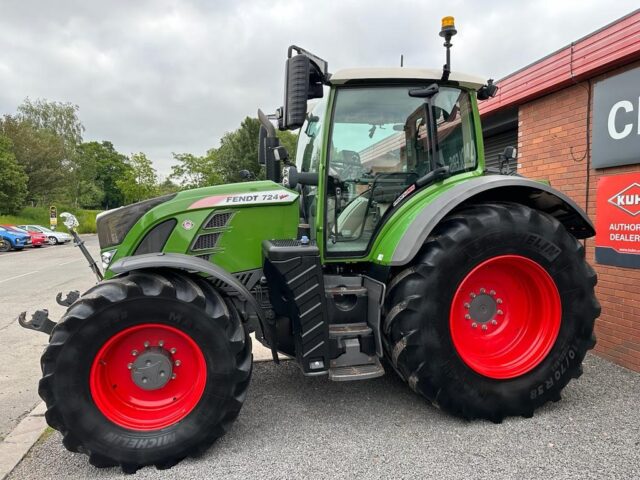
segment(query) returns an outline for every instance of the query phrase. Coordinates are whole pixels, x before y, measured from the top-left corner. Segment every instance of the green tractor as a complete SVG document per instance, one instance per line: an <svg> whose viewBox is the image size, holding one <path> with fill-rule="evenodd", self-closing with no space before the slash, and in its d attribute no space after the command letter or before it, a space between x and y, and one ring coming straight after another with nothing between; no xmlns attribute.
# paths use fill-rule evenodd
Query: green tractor
<svg viewBox="0 0 640 480"><path fill-rule="evenodd" d="M494 172L485 170L481 125L476 101L494 96L498 87L475 77L450 71L449 50L455 29L451 16L442 21L447 60L442 70L407 68L359 68L329 73L327 62L295 45L289 48L286 64L284 106L270 119L259 110L261 125L259 156L268 180L199 188L149 200L99 214L97 224L104 274L93 264L100 281L86 293L58 301L70 307L57 325L41 314L21 324L50 333L50 342L43 355L39 392L47 405L46 421L63 434L66 449L87 454L95 467L120 465L128 473L148 464L166 469L188 456L200 454L231 427L245 400L252 370L251 333L274 353L291 357L304 376L324 376L333 381L372 379L392 370L432 404L455 416L499 422L506 416L531 417L538 407L560 398L562 388L579 375L586 352L594 346L593 326L601 310L593 292L597 275L586 262L582 240L595 235L591 221L572 200L546 183L523 178L506 167ZM279 144L273 120L282 131L300 129L295 166ZM515 158L513 149L505 151L505 163Z"/></svg>

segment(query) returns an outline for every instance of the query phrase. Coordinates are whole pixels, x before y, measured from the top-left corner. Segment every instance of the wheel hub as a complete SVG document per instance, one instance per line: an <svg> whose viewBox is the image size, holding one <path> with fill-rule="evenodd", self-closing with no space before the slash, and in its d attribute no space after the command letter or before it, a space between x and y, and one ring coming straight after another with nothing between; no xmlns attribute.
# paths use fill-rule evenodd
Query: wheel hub
<svg viewBox="0 0 640 480"><path fill-rule="evenodd" d="M494 298L488 294L479 294L470 302L469 309L469 314L472 321L483 324L492 320L497 312L497 304Z"/></svg>
<svg viewBox="0 0 640 480"><path fill-rule="evenodd" d="M173 362L169 352L163 348L159 347L152 347L147 349L141 354L137 358L133 363L131 369L131 377L134 383L142 389L150 391L159 389L165 386L172 376L173 372Z"/></svg>

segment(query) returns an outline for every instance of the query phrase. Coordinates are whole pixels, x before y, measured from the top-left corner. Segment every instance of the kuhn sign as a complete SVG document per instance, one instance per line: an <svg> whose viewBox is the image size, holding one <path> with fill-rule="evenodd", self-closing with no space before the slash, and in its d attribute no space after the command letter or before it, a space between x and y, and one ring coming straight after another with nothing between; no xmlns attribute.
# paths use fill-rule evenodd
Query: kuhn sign
<svg viewBox="0 0 640 480"><path fill-rule="evenodd" d="M596 243L595 254L597 263L633 268L640 268L640 172L622 175L610 176L600 178L597 189L596 209Z"/></svg>
<svg viewBox="0 0 640 480"><path fill-rule="evenodd" d="M640 183L634 183L609 199L609 203L614 205L633 216L640 214Z"/></svg>

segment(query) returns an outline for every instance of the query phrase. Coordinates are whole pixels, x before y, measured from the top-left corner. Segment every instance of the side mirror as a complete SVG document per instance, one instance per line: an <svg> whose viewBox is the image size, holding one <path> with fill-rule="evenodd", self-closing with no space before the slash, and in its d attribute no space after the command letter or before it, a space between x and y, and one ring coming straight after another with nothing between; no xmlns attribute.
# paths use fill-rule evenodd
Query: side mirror
<svg viewBox="0 0 640 480"><path fill-rule="evenodd" d="M515 160L517 157L517 150L515 147L511 146L507 146L504 150L503 155L502 155L505 160Z"/></svg>
<svg viewBox="0 0 640 480"><path fill-rule="evenodd" d="M497 94L498 90L498 86L493 83L493 79L489 79L486 85L483 86L477 90L477 100L486 100L493 97Z"/></svg>
<svg viewBox="0 0 640 480"><path fill-rule="evenodd" d="M302 54L298 54L286 60L285 75L285 90L283 112L283 125L285 129L293 130L301 127L306 118L307 108L307 102L309 94L311 62L309 58Z"/></svg>
<svg viewBox="0 0 640 480"><path fill-rule="evenodd" d="M510 167L510 163L517 158L517 149L512 146L507 146L504 150L502 155L500 155L500 173L504 175L508 175L512 174Z"/></svg>
<svg viewBox="0 0 640 480"><path fill-rule="evenodd" d="M285 68L285 83L284 104L279 113L279 128L283 130L292 130L300 128L306 119L307 109L307 99L323 98L323 84L327 82L329 77L327 62L313 54L299 47L293 45L288 48L288 55ZM298 54L293 55L294 51Z"/></svg>

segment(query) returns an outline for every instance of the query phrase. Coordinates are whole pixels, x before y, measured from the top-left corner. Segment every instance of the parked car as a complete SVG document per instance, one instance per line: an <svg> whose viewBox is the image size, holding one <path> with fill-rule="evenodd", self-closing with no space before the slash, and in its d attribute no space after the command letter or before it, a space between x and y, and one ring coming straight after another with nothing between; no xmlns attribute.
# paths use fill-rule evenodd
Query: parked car
<svg viewBox="0 0 640 480"><path fill-rule="evenodd" d="M5 228L10 231L29 235L31 239L31 247L39 248L49 242L47 236L40 232L33 231L31 232L16 226L12 225L1 225Z"/></svg>
<svg viewBox="0 0 640 480"><path fill-rule="evenodd" d="M31 245L31 239L28 234L10 230L4 227L0 226L0 237L4 240L0 244L0 251L6 252L12 249L17 250L22 250L26 246Z"/></svg>
<svg viewBox="0 0 640 480"><path fill-rule="evenodd" d="M47 238L49 245L55 245L69 242L74 238L67 233L55 231L40 225L18 225L19 228L26 230L29 232L35 232L44 234Z"/></svg>

